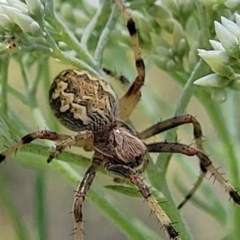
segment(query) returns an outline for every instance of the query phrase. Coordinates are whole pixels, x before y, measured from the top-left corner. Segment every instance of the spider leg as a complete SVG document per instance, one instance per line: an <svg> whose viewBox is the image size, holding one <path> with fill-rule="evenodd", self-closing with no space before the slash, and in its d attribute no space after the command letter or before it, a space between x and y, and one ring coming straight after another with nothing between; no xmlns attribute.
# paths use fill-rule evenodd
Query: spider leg
<svg viewBox="0 0 240 240"><path fill-rule="evenodd" d="M5 160L5 158L9 156L11 153L16 152L19 148L25 144L27 144L37 139L51 140L57 142L58 142L62 141L70 136L62 134L61 134L51 131L45 130L42 130L34 132L28 134L23 137L17 142L4 151L0 153L0 163Z"/></svg>
<svg viewBox="0 0 240 240"><path fill-rule="evenodd" d="M202 151L198 149L188 146L184 144L177 143L159 142L160 143L156 143L148 144L146 145L149 152L163 152L176 153L180 153L189 156L197 156L202 166L210 172L215 178L225 189L229 194L230 196L234 201L236 203L240 205L240 197L238 193L228 181L223 177L213 165L209 157Z"/></svg>
<svg viewBox="0 0 240 240"><path fill-rule="evenodd" d="M63 142L72 138L71 136L64 134L60 134L52 131L46 130L40 130L28 134L23 137L17 142L8 148L4 151L0 153L0 163L4 161L8 156L14 152L15 152L21 147L26 144L30 143L35 140L37 139L50 140L56 142ZM91 145L92 147L92 139L90 138L86 139L86 138L75 137L75 142L72 142L72 146L80 147L84 147L85 150L92 150ZM87 147L90 146L89 148Z"/></svg>
<svg viewBox="0 0 240 240"><path fill-rule="evenodd" d="M177 207L179 209L181 209L187 202L195 193L202 183L207 173L207 169L203 166L201 162L200 163L200 171L201 169L200 175L199 175L197 180L194 184L192 188L190 189L188 193L185 197L180 203Z"/></svg>
<svg viewBox="0 0 240 240"><path fill-rule="evenodd" d="M201 127L199 123L196 119L196 118L189 114L183 114L185 115L176 116L159 122L154 124L153 125L138 133L137 134L140 139L146 139L155 135L179 126L182 125L191 123L193 126L193 133L197 148L202 149L202 132Z"/></svg>
<svg viewBox="0 0 240 240"><path fill-rule="evenodd" d="M170 239L179 240L180 238L178 233L173 226L169 218L163 210L159 205L156 200L152 195L149 188L140 177L138 173L134 170L128 166L119 164L117 164L110 162L105 162L104 166L106 170L115 174L121 177L125 178L129 180L137 187L139 191L146 201L151 209L156 215L159 220L163 226L166 233L170 238Z"/></svg>
<svg viewBox="0 0 240 240"><path fill-rule="evenodd" d="M119 117L124 121L128 119L141 97L141 87L143 86L145 79L145 67L144 62L142 58L139 43L137 31L135 24L135 23L126 9L123 5L120 0L115 0L115 2L122 14L124 18L127 22L127 26L134 52L135 65L137 70L138 75L137 76L127 91L121 98L119 102L120 113Z"/></svg>
<svg viewBox="0 0 240 240"><path fill-rule="evenodd" d="M108 75L118 80L123 84L125 85L129 85L130 83L130 81L124 76L110 70L106 68L103 68L103 71Z"/></svg>
<svg viewBox="0 0 240 240"><path fill-rule="evenodd" d="M66 139L62 141L58 144L57 145L55 149L49 156L47 160L48 163L52 161L53 159L54 158L66 148L72 146L76 145L77 143L78 142L86 139L93 138L93 134L92 131L84 130L85 131L78 132L75 136L71 136Z"/></svg>
<svg viewBox="0 0 240 240"><path fill-rule="evenodd" d="M202 132L201 127L199 123L196 119L196 118L189 114L183 114L185 115L176 116L172 118L161 121L155 124L154 124L141 132L137 134L140 139L146 139L150 137L160 133L176 127L185 124L192 124L193 126L193 134L196 146L196 148L202 150L203 152L202 136ZM203 166L201 162L200 163L200 168L201 172L197 180L192 188L181 203L178 205L178 209L180 209L193 195L201 184L206 175L207 171L207 169Z"/></svg>
<svg viewBox="0 0 240 240"><path fill-rule="evenodd" d="M76 191L74 198L73 208L74 222L75 236L75 240L83 240L83 222L82 205L86 197L86 195L93 181L96 174L97 170L101 163L101 160L96 157L96 155L95 155L90 166L85 173L85 174L81 182L77 188Z"/></svg>

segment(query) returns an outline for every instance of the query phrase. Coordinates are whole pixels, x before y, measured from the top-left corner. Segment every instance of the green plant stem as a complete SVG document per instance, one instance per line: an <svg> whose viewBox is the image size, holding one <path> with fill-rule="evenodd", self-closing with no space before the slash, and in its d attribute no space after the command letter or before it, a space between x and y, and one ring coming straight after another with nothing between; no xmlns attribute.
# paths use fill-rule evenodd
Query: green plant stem
<svg viewBox="0 0 240 240"><path fill-rule="evenodd" d="M97 10L94 15L91 19L87 25L84 29L81 39L81 44L87 47L88 41L92 33L96 26L100 16L104 8L105 5L106 7L106 2L108 6L110 4L106 1L102 2L104 3L100 2Z"/></svg>
<svg viewBox="0 0 240 240"><path fill-rule="evenodd" d="M48 223L47 225L46 208L46 201L45 203L46 195L46 190L45 181L46 175L44 171L38 171L35 178L35 196L36 196L35 200L36 204L35 203L36 209L37 228L38 232L38 239L40 240L45 239L43 240L48 240L48 233L47 229Z"/></svg>
<svg viewBox="0 0 240 240"><path fill-rule="evenodd" d="M18 61L20 68L23 81L25 88L26 91L29 91L29 85L28 76L27 72L28 72L23 62L22 61L22 56L17 56L16 59Z"/></svg>
<svg viewBox="0 0 240 240"><path fill-rule="evenodd" d="M45 57L41 57L41 58L37 64L38 64L37 69L36 76L35 74L35 79L30 83L29 92L30 94L35 96L37 93L38 87L40 82L42 78L41 79L42 74L46 68L47 71L48 67L48 59ZM46 92L45 90L44 93ZM46 93L45 96L46 98ZM47 86L46 84L45 86Z"/></svg>
<svg viewBox="0 0 240 240"><path fill-rule="evenodd" d="M82 46L76 39L67 29L64 25L62 21L61 22L59 18L56 18L56 28L62 30L62 39L75 50L78 55L79 58L82 59L83 62L88 63L89 67L90 65L92 69L97 70L95 63L91 55L88 53L87 48L86 46Z"/></svg>
<svg viewBox="0 0 240 240"><path fill-rule="evenodd" d="M53 1L51 0L46 4L48 14L46 14L46 17L51 24L60 32L61 32L61 39L63 40L77 52L78 56L82 59L83 59L84 64L84 66L86 62L89 69L93 69L88 71L93 72L92 70L97 70L94 60L87 50L87 47L80 43L73 35L68 29L64 23L60 19L56 14L55 9L54 11Z"/></svg>
<svg viewBox="0 0 240 240"><path fill-rule="evenodd" d="M28 104L28 101L27 101L25 96L14 88L8 85L8 89L7 87L8 91L7 89L8 93L9 93L11 94L21 102L26 105Z"/></svg>
<svg viewBox="0 0 240 240"><path fill-rule="evenodd" d="M39 240L43 239L48 240L47 225L46 213L45 206L45 199L44 172L40 171L36 176L35 182L36 186L35 185L36 205L36 216L37 222L38 238ZM36 77L31 86L28 85L29 80L27 79L28 73L27 66L20 59L19 63L23 77L26 86L28 101L28 105L32 112L34 118L38 125L38 126L42 128L47 126L45 120L42 116L42 114L38 107L36 99L36 92L41 76L41 74L42 66L40 62Z"/></svg>
<svg viewBox="0 0 240 240"><path fill-rule="evenodd" d="M41 68L41 80L43 84L43 86L45 86L49 87L51 83L52 79L51 80L50 70L49 59L44 57L42 62L39 67ZM50 129L55 129L53 130L58 131L60 130L59 123L58 123L56 118L50 117L51 115L52 117L52 110L49 105L49 93L48 91L44 91L44 98L46 105L48 119L47 119Z"/></svg>
<svg viewBox="0 0 240 240"><path fill-rule="evenodd" d="M3 54L0 59L0 74L1 80L0 78L1 86L1 114L7 115L8 108L7 99L7 94L8 82L7 84L8 77L8 73L9 59L10 61L9 55L7 55Z"/></svg>
<svg viewBox="0 0 240 240"><path fill-rule="evenodd" d="M47 46L42 45L38 44L33 44L29 45L21 45L20 51L23 53L30 52L40 52L42 55L43 53L49 55L47 54L51 54L51 48L50 48Z"/></svg>
<svg viewBox="0 0 240 240"><path fill-rule="evenodd" d="M157 158L157 162L156 164L152 163L148 166L147 170L148 178L150 182L151 186L151 190L153 191L153 194L159 203L160 205L167 214L172 221L173 219L175 223L174 226L180 234L181 239L184 240L191 240L192 238L187 228L185 223L180 215L180 213L177 209L170 192L168 186L166 179L167 167L168 165L165 163L169 162L171 155L169 154L162 154L162 156Z"/></svg>
<svg viewBox="0 0 240 240"><path fill-rule="evenodd" d="M21 215L16 208L8 191L5 186L5 184L1 176L0 177L0 198L5 208L8 212L8 214L10 217L12 221L12 225L15 233L18 240L24 240L29 239L27 232L27 229L24 223L21 218Z"/></svg>
<svg viewBox="0 0 240 240"><path fill-rule="evenodd" d="M172 115L179 115L185 112L187 106L193 94L193 90L194 86L193 84L194 80L196 80L202 72L205 65L202 60L199 60L199 61L196 65L192 73L184 86L183 92L174 111L174 114ZM166 139L169 141L176 141L176 130L170 130L166 135ZM171 154L170 154L168 159L169 159L165 164L167 165L169 164ZM177 75L173 76L176 77L173 79L181 79L178 77L176 78Z"/></svg>
<svg viewBox="0 0 240 240"><path fill-rule="evenodd" d="M197 0L193 0L194 3L196 7L198 15L197 14L198 18L199 26L200 26L201 36L205 36L200 38L202 42L202 46L200 46L206 49L209 49L210 47L209 39L211 38L210 35L208 25L205 23L207 22L204 9L201 2Z"/></svg>
<svg viewBox="0 0 240 240"><path fill-rule="evenodd" d="M71 64L79 69L84 69L88 71L93 73L98 76L99 74L98 72L89 65L86 63L72 56L67 55L66 53L62 52L55 42L50 33L46 30L45 29L46 34L46 38L49 44L53 51L52 52L51 56L55 58L60 59L64 62L70 64Z"/></svg>
<svg viewBox="0 0 240 240"><path fill-rule="evenodd" d="M188 104L189 104L191 97L192 97L195 86L193 83L198 77L202 72L203 66L206 64L204 64L202 59L200 59L196 65L185 85L184 84L183 92L177 105L174 111L174 115L179 115L185 112L186 109Z"/></svg>
<svg viewBox="0 0 240 240"><path fill-rule="evenodd" d="M110 34L112 29L114 28L115 24L114 17L118 9L117 8L115 4L112 7L112 9L107 22L99 38L99 41L98 41L94 56L95 61L98 68L101 68L102 64L103 51L104 51L106 43L107 43Z"/></svg>

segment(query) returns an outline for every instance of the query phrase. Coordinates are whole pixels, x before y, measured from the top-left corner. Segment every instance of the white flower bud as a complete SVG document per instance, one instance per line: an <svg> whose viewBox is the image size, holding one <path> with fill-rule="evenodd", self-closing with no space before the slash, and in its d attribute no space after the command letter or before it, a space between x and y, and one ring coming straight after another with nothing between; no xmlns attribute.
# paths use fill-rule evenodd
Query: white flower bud
<svg viewBox="0 0 240 240"><path fill-rule="evenodd" d="M42 35L42 32L39 24L35 21L30 24L30 29L31 35L36 36Z"/></svg>
<svg viewBox="0 0 240 240"><path fill-rule="evenodd" d="M219 4L224 2L226 0L200 0L200 1L203 5L207 7L211 7L215 5L215 4Z"/></svg>
<svg viewBox="0 0 240 240"><path fill-rule="evenodd" d="M3 14L0 13L0 25L6 30L11 31L13 29L14 25L14 24L11 20L7 15Z"/></svg>
<svg viewBox="0 0 240 240"><path fill-rule="evenodd" d="M232 68L229 66L228 67L229 60L229 56L225 50L212 50L208 51L200 49L198 51L199 56L204 59L205 62L210 66L213 71L220 74L221 76L232 77L234 73L233 72Z"/></svg>
<svg viewBox="0 0 240 240"><path fill-rule="evenodd" d="M231 33L228 29L221 24L215 21L214 23L215 25L215 30L218 38L225 49L230 55L234 57L238 57L240 54L239 55L239 50L238 46L239 42L235 35Z"/></svg>
<svg viewBox="0 0 240 240"><path fill-rule="evenodd" d="M27 8L26 4L18 0L7 0L9 6L13 7L17 9L18 9L18 11L22 12L27 13Z"/></svg>
<svg viewBox="0 0 240 240"><path fill-rule="evenodd" d="M15 8L8 6L2 6L2 10L7 14L9 18L21 28L23 32L27 33L34 36L37 36L41 34L41 29L38 23L28 15L25 14L18 11L15 11Z"/></svg>
<svg viewBox="0 0 240 240"><path fill-rule="evenodd" d="M187 40L184 38L182 38L179 42L177 47L176 50L176 51L178 55L179 56L183 57L187 50L188 46Z"/></svg>
<svg viewBox="0 0 240 240"><path fill-rule="evenodd" d="M158 67L162 69L166 69L166 64L169 59L168 58L157 55L152 55L151 59L153 60Z"/></svg>
<svg viewBox="0 0 240 240"><path fill-rule="evenodd" d="M157 22L160 25L158 26L166 27L168 25L168 21L171 17L172 14L171 13L168 9L159 2L157 2L157 3L151 6L148 10L149 14L154 17Z"/></svg>
<svg viewBox="0 0 240 240"><path fill-rule="evenodd" d="M17 16L16 17L14 21L22 30L22 31L32 35L36 36L41 34L41 29L38 23L35 21L30 17L24 14L19 13L15 15Z"/></svg>
<svg viewBox="0 0 240 240"><path fill-rule="evenodd" d="M184 39L184 35L182 26L176 21L174 20L172 20L173 26L173 46L176 50L178 46L180 41L182 40L180 39Z"/></svg>
<svg viewBox="0 0 240 240"><path fill-rule="evenodd" d="M152 15L150 16L163 18L167 19L165 18L170 18L172 14L171 13L161 2L157 1L156 3L149 8L149 13Z"/></svg>
<svg viewBox="0 0 240 240"><path fill-rule="evenodd" d="M166 64L166 69L167 71L171 71L175 69L176 68L176 64L173 60L169 60Z"/></svg>
<svg viewBox="0 0 240 240"><path fill-rule="evenodd" d="M223 26L227 28L231 33L239 39L240 33L240 28L237 24L230 20L224 17L221 17L221 21Z"/></svg>
<svg viewBox="0 0 240 240"><path fill-rule="evenodd" d="M16 17L16 13L20 13L22 12L18 9L14 7L5 5L1 5L1 8L4 14L5 13L13 22Z"/></svg>
<svg viewBox="0 0 240 240"><path fill-rule="evenodd" d="M236 8L239 3L239 0L227 0L224 5L228 8L232 9Z"/></svg>
<svg viewBox="0 0 240 240"><path fill-rule="evenodd" d="M44 8L40 0L26 0L28 10L31 15L39 14L43 13Z"/></svg>
<svg viewBox="0 0 240 240"><path fill-rule="evenodd" d="M236 13L235 14L235 20L238 26L240 26L240 15Z"/></svg>
<svg viewBox="0 0 240 240"><path fill-rule="evenodd" d="M221 43L215 40L209 40L210 43L214 50L224 50L224 49Z"/></svg>
<svg viewBox="0 0 240 240"><path fill-rule="evenodd" d="M199 41L197 40L198 38L190 45L190 49L188 55L188 61L187 61L189 65L189 66L190 69L194 69L195 65L196 65L199 58L197 52L197 50L199 45Z"/></svg>
<svg viewBox="0 0 240 240"><path fill-rule="evenodd" d="M220 76L214 73L215 74L210 74L199 79L194 82L195 85L197 85L205 87L214 87L221 88L227 86L231 81L232 80L224 77L222 77Z"/></svg>
<svg viewBox="0 0 240 240"><path fill-rule="evenodd" d="M171 53L169 52L169 48L163 47L164 46L159 46L157 47L156 48L156 52L160 55L158 56L162 56L163 58L163 56L167 57L171 56Z"/></svg>

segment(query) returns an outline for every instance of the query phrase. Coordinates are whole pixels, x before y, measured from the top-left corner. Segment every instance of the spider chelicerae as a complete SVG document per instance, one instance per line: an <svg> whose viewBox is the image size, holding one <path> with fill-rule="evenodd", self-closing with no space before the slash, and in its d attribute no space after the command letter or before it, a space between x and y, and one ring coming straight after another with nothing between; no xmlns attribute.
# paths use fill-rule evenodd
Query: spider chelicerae
<svg viewBox="0 0 240 240"><path fill-rule="evenodd" d="M137 72L137 76L127 91L119 101L115 93L107 82L99 77L82 70L63 70L54 80L49 91L49 102L54 114L64 126L73 131L78 133L74 136L70 136L47 130L36 131L28 134L15 144L0 154L0 162L4 161L7 156L25 144L29 143L36 139L44 139L54 141L58 143L54 151L48 156L47 163L51 162L58 154L68 147L73 146L82 147L86 150L94 150L92 161L76 191L74 198L73 211L75 226L75 239L79 240L83 239L83 224L82 206L97 171L101 164L108 171L122 178L127 179L134 184L164 227L166 234L172 239L180 239L180 235L171 222L171 221L152 195L151 192L140 176L140 173L147 167L148 161L147 153L158 152L180 153L189 156L197 156L200 162L201 174L195 185L186 198L179 206L179 208L187 201L196 190L208 170L225 189L236 203L240 205L240 197L237 192L217 170L212 164L208 156L203 152L201 127L196 118L188 114L174 117L157 123L140 132L133 131L125 122L129 117L140 99L141 95L141 87L143 86L145 78L145 69L144 62L141 56L137 32L134 21L119 0L115 0L115 3L118 7L126 21L134 52L135 62ZM196 148L184 144L173 142L159 142L148 144L142 141L148 138L167 130L174 128L184 124L192 124ZM108 74L112 72L105 69Z"/></svg>

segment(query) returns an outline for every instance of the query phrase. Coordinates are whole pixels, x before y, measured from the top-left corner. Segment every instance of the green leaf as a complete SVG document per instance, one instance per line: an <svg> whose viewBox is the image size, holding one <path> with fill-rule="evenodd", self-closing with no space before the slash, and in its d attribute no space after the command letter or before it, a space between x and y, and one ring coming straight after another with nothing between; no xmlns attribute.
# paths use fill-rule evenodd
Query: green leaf
<svg viewBox="0 0 240 240"><path fill-rule="evenodd" d="M127 196L134 197L141 197L140 193L136 190L136 188L129 187L116 185L106 185L105 188L109 189L116 192L120 193Z"/></svg>

